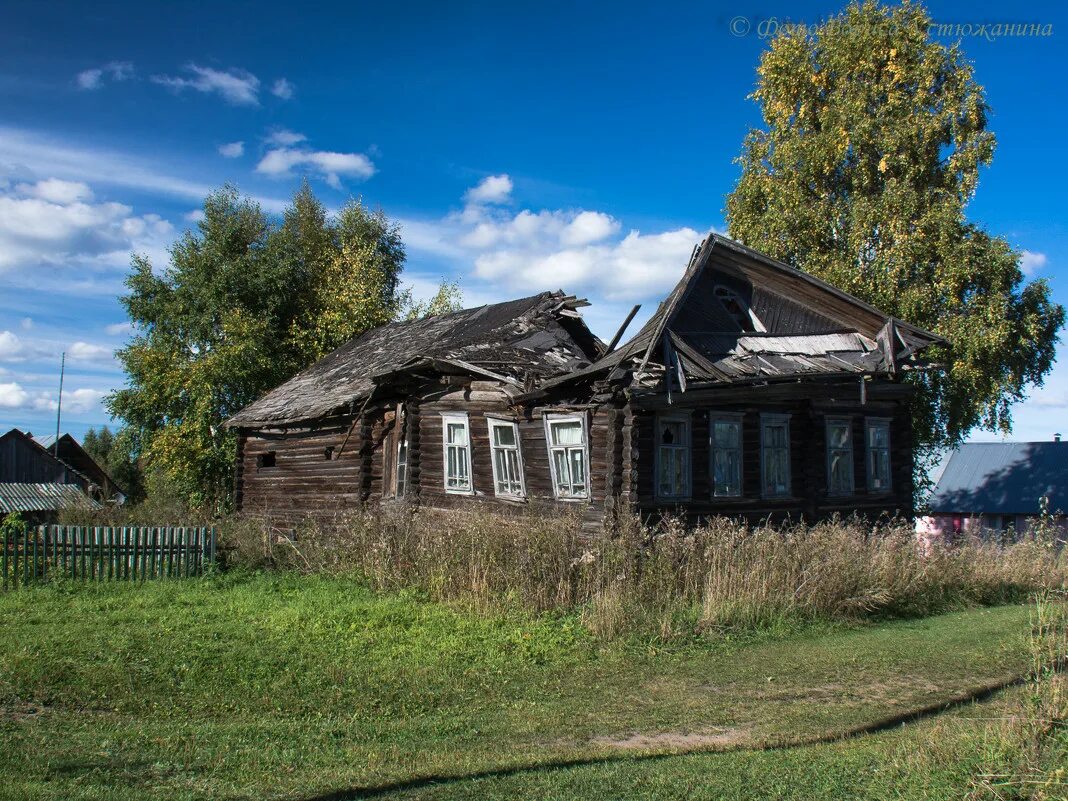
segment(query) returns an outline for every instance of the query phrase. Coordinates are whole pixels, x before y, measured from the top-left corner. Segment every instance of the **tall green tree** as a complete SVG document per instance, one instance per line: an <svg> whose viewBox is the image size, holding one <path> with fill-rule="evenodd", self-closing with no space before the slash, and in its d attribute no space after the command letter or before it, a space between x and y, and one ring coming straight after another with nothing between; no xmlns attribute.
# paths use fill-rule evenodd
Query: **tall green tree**
<svg viewBox="0 0 1068 801"><path fill-rule="evenodd" d="M159 270L144 256L134 255L123 303L138 333L118 355L127 373L127 386L107 398L109 412L123 420L153 481L194 505L224 505L230 497L236 438L221 426L226 418L353 336L404 314L405 297L398 286L405 255L397 227L383 215L353 201L332 217L306 185L297 192L279 224L273 223L258 205L228 186L208 196L197 230L186 232L171 249L170 265Z"/></svg>
<svg viewBox="0 0 1068 801"><path fill-rule="evenodd" d="M136 438L131 430L123 428L113 433L106 424L99 429L89 428L83 437L81 444L83 448L108 474L124 490L128 503L136 503L144 498L144 477L140 469Z"/></svg>
<svg viewBox="0 0 1068 801"><path fill-rule="evenodd" d="M987 126L988 109L983 92L958 46L947 47L929 38L930 17L921 6L907 3L893 8L868 2L851 4L841 15L808 29L796 28L774 39L760 61L755 99L761 106L764 126L747 134L739 161L743 174L727 201L730 236L816 275L900 318L941 333L953 346L935 356L946 369L912 378L920 386L914 413L918 443L930 447L957 443L975 426L1007 432L1011 427L1011 407L1050 371L1065 311L1052 301L1045 280L1025 282L1019 266L1020 252L965 217L966 205L977 189L980 168L991 163L996 140Z"/></svg>

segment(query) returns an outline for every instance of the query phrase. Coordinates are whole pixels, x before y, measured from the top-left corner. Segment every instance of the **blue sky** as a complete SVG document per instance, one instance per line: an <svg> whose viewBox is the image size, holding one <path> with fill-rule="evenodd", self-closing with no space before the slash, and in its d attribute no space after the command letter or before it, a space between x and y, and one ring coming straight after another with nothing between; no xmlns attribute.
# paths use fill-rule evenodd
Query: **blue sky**
<svg viewBox="0 0 1068 801"><path fill-rule="evenodd" d="M591 298L587 319L607 339L633 303L643 302L643 317L678 278L694 243L709 229L724 230L724 198L738 178L737 157L744 132L760 120L750 94L769 22L815 22L840 9L832 3L678 4L322 3L28 3L7 1L0 15L0 426L52 430L60 352L68 352L63 428L76 434L108 420L99 401L123 380L112 353L130 333L117 299L133 249L164 265L168 245L191 224L205 192L230 181L277 213L305 174L331 207L359 195L401 222L409 256L406 278L423 294L444 276L460 279L467 306L559 287ZM1066 163L1058 137L1068 124L1063 68L1068 58L1068 14L1055 4L1020 6L932 3L934 20L953 25L1037 23L1048 36L957 36L987 92L999 145L993 166L985 171L969 215L1025 252L1025 271L1049 279L1058 302L1068 303L1068 229L1065 216ZM1015 439L1048 439L1056 429L1068 433L1068 347L1062 345L1060 362L1044 387L1016 409Z"/></svg>

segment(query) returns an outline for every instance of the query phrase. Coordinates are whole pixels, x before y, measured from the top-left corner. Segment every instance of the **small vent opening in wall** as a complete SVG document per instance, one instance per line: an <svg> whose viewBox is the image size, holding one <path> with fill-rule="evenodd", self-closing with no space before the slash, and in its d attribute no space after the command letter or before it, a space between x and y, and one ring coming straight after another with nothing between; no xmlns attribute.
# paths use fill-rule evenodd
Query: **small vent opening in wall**
<svg viewBox="0 0 1068 801"><path fill-rule="evenodd" d="M276 451L269 451L258 456L257 457L257 467L261 469L266 468L272 468L276 466Z"/></svg>

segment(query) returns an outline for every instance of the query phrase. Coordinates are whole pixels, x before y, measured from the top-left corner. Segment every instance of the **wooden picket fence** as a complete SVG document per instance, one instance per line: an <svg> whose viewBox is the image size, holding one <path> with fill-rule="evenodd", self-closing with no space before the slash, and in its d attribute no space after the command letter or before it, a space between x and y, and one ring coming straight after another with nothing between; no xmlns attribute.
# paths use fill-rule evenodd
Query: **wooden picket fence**
<svg viewBox="0 0 1068 801"><path fill-rule="evenodd" d="M109 527L41 526L12 532L6 529L2 536L2 589L6 590L61 577L90 582L111 581L139 582L151 579L183 578L202 575L207 567L215 563L217 530L209 527Z"/></svg>

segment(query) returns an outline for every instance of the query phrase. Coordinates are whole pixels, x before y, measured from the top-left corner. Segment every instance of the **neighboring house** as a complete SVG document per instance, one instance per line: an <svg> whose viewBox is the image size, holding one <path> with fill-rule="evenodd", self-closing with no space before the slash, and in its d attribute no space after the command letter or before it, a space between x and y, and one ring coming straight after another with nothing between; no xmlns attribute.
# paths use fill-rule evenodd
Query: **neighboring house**
<svg viewBox="0 0 1068 801"><path fill-rule="evenodd" d="M924 539L950 541L964 533L1002 538L1010 533L1027 534L1045 505L1047 512L1057 516L1056 524L1061 536L1068 536L1068 520L1063 516L1068 510L1068 443L1062 442L1059 435L1053 441L1017 443L967 443L951 453L942 469L928 503L929 513L917 519L917 532Z"/></svg>
<svg viewBox="0 0 1068 801"><path fill-rule="evenodd" d="M558 291L413 322L394 323L365 333L245 408L226 423L238 432L236 504L243 512L289 519L351 510L369 501L404 496L423 505L441 507L488 503L501 507L583 504L590 525L618 511L682 513L692 519L712 515L820 518L835 513L910 513L912 457L905 371L925 368L920 352L941 340L796 269L713 234L696 249L681 281L637 335L618 348L607 347L590 333L576 310L587 303Z"/></svg>
<svg viewBox="0 0 1068 801"><path fill-rule="evenodd" d="M47 451L88 478L92 482L91 491L97 500L121 504L125 502L125 492L93 458L71 434L65 432L59 438L57 451L56 444L56 436L52 434L32 437L34 441Z"/></svg>
<svg viewBox="0 0 1068 801"><path fill-rule="evenodd" d="M93 496L95 485L89 477L44 448L28 434L15 428L0 437L0 514L19 512L32 522L49 522L59 510L77 505L99 505Z"/></svg>

